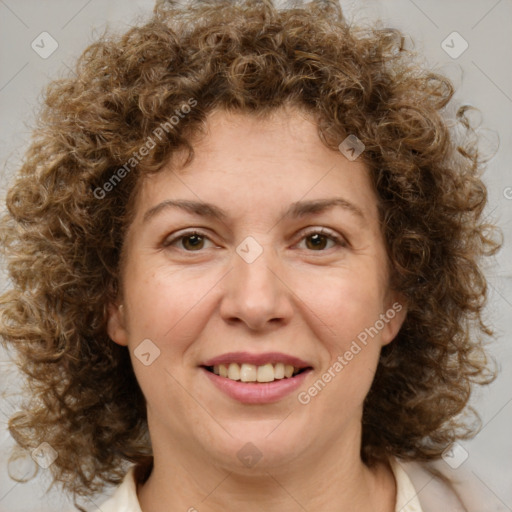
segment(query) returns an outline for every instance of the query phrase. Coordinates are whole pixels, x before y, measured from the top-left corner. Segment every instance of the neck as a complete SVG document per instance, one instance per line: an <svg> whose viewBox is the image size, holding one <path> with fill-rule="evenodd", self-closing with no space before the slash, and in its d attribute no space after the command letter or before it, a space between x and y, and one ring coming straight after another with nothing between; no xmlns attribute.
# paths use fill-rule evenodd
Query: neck
<svg viewBox="0 0 512 512"><path fill-rule="evenodd" d="M233 460L231 464L215 461L201 448L180 443L167 439L165 443L153 443L154 463L149 479L138 487L138 497L143 512L161 512L172 510L222 512L226 510L244 510L248 512L295 512L299 510L357 510L363 512L391 512L395 510L396 489L394 477L388 465L382 464L369 468L360 459L360 432L355 432L356 437L333 440L318 440L315 445L303 451L292 463L278 464L272 458L270 464L264 457L251 468L241 469L239 461ZM161 435L155 438L164 439Z"/></svg>

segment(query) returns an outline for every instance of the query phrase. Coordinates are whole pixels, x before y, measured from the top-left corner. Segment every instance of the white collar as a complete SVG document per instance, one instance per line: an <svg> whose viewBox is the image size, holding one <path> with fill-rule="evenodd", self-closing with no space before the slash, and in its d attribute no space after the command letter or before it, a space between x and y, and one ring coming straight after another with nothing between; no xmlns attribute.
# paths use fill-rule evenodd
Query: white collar
<svg viewBox="0 0 512 512"><path fill-rule="evenodd" d="M101 512L142 512L137 495L136 484L134 476L134 472L135 466L131 466L126 474L121 484L116 489L113 495L105 503L100 506Z"/></svg>
<svg viewBox="0 0 512 512"><path fill-rule="evenodd" d="M390 458L390 465L394 474L397 488L396 499L395 512L424 512L420 504L417 491L414 487L408 475L397 460L394 458Z"/></svg>
<svg viewBox="0 0 512 512"><path fill-rule="evenodd" d="M124 478L122 483L117 487L114 493L101 507L102 512L142 512L137 495L136 485L134 477L134 466L131 466ZM417 496L417 492L407 474L400 464L395 459L391 459L390 464L395 477L397 488L395 512L423 512Z"/></svg>

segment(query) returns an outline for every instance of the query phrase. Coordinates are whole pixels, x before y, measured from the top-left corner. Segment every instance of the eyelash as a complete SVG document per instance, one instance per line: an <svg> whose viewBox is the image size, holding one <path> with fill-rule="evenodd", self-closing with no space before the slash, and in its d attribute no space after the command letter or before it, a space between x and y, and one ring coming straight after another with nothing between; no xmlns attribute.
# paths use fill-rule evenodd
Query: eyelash
<svg viewBox="0 0 512 512"><path fill-rule="evenodd" d="M335 243L336 246L347 248L348 244L342 237L331 231L324 228L316 228L303 234L300 240L301 241L312 235L317 234L324 236ZM203 232L196 230L189 230L171 238L166 239L163 244L164 247L169 247L176 242L188 237L196 235L203 237L211 241L209 237ZM186 252L191 253L198 252L202 252L201 250L195 251L189 251L182 249ZM309 251L312 252L327 252L328 248L323 250L315 251Z"/></svg>

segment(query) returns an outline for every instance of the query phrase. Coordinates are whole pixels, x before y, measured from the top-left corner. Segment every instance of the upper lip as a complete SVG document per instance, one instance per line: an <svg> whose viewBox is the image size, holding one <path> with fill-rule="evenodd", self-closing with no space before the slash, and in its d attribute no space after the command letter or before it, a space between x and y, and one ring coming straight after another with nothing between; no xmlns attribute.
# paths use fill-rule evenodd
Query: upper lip
<svg viewBox="0 0 512 512"><path fill-rule="evenodd" d="M307 368L312 366L307 362L297 357L278 352L269 352L258 354L253 354L246 352L229 352L208 360L201 364L201 366L213 366L223 364L236 363L241 364L245 363L252 364L259 366L269 363L280 363L292 365L297 368Z"/></svg>

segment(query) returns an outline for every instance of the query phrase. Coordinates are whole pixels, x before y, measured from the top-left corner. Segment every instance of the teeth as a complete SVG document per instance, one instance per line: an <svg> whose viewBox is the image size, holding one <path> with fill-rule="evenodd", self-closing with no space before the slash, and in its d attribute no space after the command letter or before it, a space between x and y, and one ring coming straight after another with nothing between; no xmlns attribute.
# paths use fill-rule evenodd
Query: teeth
<svg viewBox="0 0 512 512"><path fill-rule="evenodd" d="M290 378L300 370L292 365L280 363L272 364L270 363L260 366L244 363L240 365L237 363L231 363L227 365L222 364L213 366L213 372L218 375L237 381L248 382L258 382L263 383L286 378Z"/></svg>
<svg viewBox="0 0 512 512"><path fill-rule="evenodd" d="M285 374L285 367L283 363L276 363L278 364L274 365L274 379L280 379L284 378Z"/></svg>
<svg viewBox="0 0 512 512"><path fill-rule="evenodd" d="M249 364L242 364L240 368L240 380L243 382L255 382L257 379L257 375L258 369L255 365Z"/></svg>
<svg viewBox="0 0 512 512"><path fill-rule="evenodd" d="M262 366L258 366L257 369L257 381L260 382L272 382L275 378L275 373L274 366L269 363Z"/></svg>
<svg viewBox="0 0 512 512"><path fill-rule="evenodd" d="M285 377L288 378L292 377L294 371L294 367L291 365L285 365L284 369Z"/></svg>
<svg viewBox="0 0 512 512"><path fill-rule="evenodd" d="M228 378L232 380L240 380L240 366L236 363L231 363L228 368Z"/></svg>

